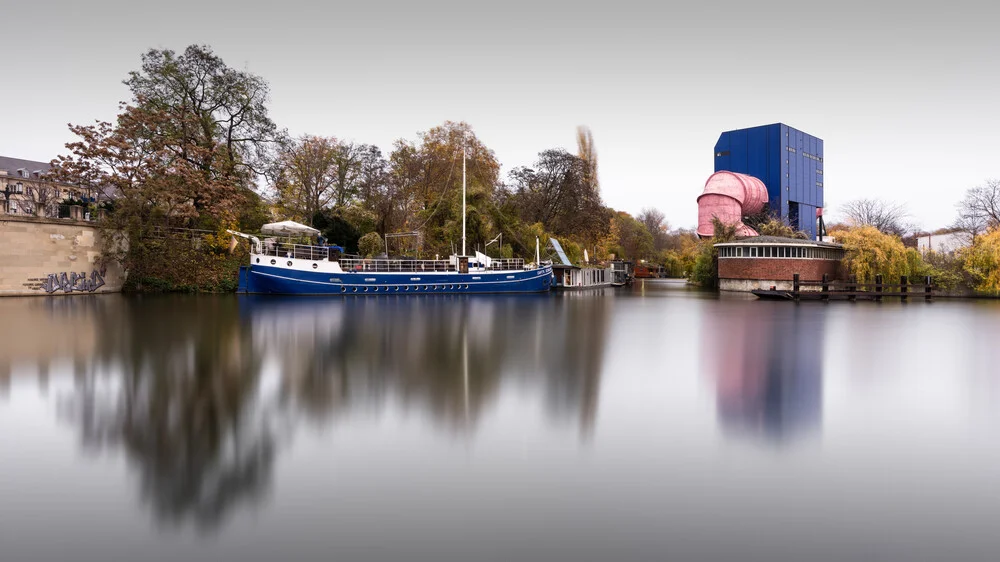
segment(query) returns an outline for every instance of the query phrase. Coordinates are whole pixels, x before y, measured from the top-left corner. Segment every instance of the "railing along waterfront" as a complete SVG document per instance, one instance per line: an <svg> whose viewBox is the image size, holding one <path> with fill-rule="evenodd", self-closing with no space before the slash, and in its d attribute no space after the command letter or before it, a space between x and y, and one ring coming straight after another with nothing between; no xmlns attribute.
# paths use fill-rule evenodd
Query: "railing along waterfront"
<svg viewBox="0 0 1000 562"><path fill-rule="evenodd" d="M448 260L413 259L401 258L363 258L346 255L329 247L283 243L271 244L264 242L261 255L283 258L290 258L317 261L338 261L344 271L396 272L455 271L455 266ZM489 266L483 269L489 271L524 270L525 261L520 258L492 259ZM470 271L483 271L470 262Z"/></svg>

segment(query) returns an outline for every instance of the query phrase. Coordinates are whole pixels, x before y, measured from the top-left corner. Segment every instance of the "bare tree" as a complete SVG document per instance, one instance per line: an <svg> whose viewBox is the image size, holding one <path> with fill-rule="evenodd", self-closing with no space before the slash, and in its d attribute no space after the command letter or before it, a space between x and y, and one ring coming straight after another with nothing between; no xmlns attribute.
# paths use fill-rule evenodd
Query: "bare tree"
<svg viewBox="0 0 1000 562"><path fill-rule="evenodd" d="M58 216L60 191L57 187L46 185L40 185L29 189L30 198L34 206L33 213L39 216Z"/></svg>
<svg viewBox="0 0 1000 562"><path fill-rule="evenodd" d="M873 226L883 233L896 235L901 237L909 230L910 226L906 221L908 213L903 205L878 199L861 198L850 201L843 206L842 211L847 218L848 222L855 226Z"/></svg>
<svg viewBox="0 0 1000 562"><path fill-rule="evenodd" d="M982 185L971 188L967 191L963 200L957 204L959 214L952 227L968 235L970 240L979 234L996 227L1000 226L1000 180L990 179Z"/></svg>

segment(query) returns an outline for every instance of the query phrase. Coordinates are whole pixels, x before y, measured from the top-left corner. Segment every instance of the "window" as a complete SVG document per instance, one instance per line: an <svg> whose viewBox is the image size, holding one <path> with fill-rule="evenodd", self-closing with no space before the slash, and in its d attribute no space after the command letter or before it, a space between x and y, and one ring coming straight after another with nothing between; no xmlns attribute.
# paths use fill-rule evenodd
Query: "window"
<svg viewBox="0 0 1000 562"><path fill-rule="evenodd" d="M793 147L788 145L787 150L792 153L797 153L796 149Z"/></svg>
<svg viewBox="0 0 1000 562"><path fill-rule="evenodd" d="M816 172L819 175L823 175L823 170L821 169L817 169Z"/></svg>
<svg viewBox="0 0 1000 562"><path fill-rule="evenodd" d="M23 183L21 182L17 182L15 186L15 192L21 194L24 192L23 189Z"/></svg>
<svg viewBox="0 0 1000 562"><path fill-rule="evenodd" d="M730 155L730 151L718 151L720 152L716 152L715 155L717 157L721 157Z"/></svg>
<svg viewBox="0 0 1000 562"><path fill-rule="evenodd" d="M741 247L740 247L736 249L737 251L737 256L739 257L743 257L743 250L745 250Z"/></svg>
<svg viewBox="0 0 1000 562"><path fill-rule="evenodd" d="M816 184L817 187L823 187L823 183L819 181L817 181Z"/></svg>

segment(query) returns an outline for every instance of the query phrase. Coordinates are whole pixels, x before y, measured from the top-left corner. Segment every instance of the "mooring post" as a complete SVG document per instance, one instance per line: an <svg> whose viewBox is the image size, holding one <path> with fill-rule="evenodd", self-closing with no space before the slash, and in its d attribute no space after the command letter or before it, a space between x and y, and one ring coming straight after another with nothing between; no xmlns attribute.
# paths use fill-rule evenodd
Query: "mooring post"
<svg viewBox="0 0 1000 562"><path fill-rule="evenodd" d="M824 273L822 276L822 287L821 292L822 290L824 300L829 300L829 293L828 274Z"/></svg>
<svg viewBox="0 0 1000 562"><path fill-rule="evenodd" d="M900 286L901 284L900 292L902 293L901 298L902 302L907 302L908 280L907 276L903 275L904 276L900 276Z"/></svg>
<svg viewBox="0 0 1000 562"><path fill-rule="evenodd" d="M931 276L925 276L925 287L924 291L925 293L925 301L932 301L932 280Z"/></svg>
<svg viewBox="0 0 1000 562"><path fill-rule="evenodd" d="M799 300L800 282L800 275L796 272L793 276L793 296L795 300Z"/></svg>
<svg viewBox="0 0 1000 562"><path fill-rule="evenodd" d="M848 287L849 295L848 299L853 302L856 301L857 284L857 280L856 275L850 275L849 278L849 283Z"/></svg>
<svg viewBox="0 0 1000 562"><path fill-rule="evenodd" d="M875 291L876 293L875 298L876 302L881 302L882 298L881 294L883 291L882 283L882 279L883 279L881 274L877 274L875 277Z"/></svg>

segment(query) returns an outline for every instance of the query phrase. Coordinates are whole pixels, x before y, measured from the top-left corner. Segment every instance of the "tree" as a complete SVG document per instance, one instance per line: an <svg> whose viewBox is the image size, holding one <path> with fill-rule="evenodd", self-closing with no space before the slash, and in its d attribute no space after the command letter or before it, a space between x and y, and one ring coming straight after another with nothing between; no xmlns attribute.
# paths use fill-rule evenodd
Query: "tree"
<svg viewBox="0 0 1000 562"><path fill-rule="evenodd" d="M365 257L370 258L380 253L384 250L384 246L382 238L375 232L371 232L361 237L358 243L359 253Z"/></svg>
<svg viewBox="0 0 1000 562"><path fill-rule="evenodd" d="M877 199L861 198L850 201L844 205L842 211L846 216L851 224L858 227L871 226L884 233L902 237L908 229L905 221L908 215L904 206Z"/></svg>
<svg viewBox="0 0 1000 562"><path fill-rule="evenodd" d="M511 183L509 196L513 199L513 207L522 222L530 224L541 222L546 230L562 237L575 237L585 243L594 243L605 232L610 216L606 213L599 194L588 180L587 164L585 160L562 149L550 149L540 153L533 167L518 167L510 172Z"/></svg>
<svg viewBox="0 0 1000 562"><path fill-rule="evenodd" d="M165 287L189 287L188 281L173 283L184 276L220 280L229 275L228 240L224 230L236 225L245 213L260 215L260 206L249 200L257 176L263 169L269 150L281 135L267 115L267 83L257 76L228 68L208 47L191 46L180 56L169 50L151 50L142 56L142 69L131 73L125 83L132 91L132 102L122 105L115 123L101 122L91 125L70 125L70 130L79 139L66 145L71 154L53 161L53 177L98 193L104 199L115 199L114 210L102 226L107 241L104 257L120 261L129 274L129 283L142 283L151 272L172 277L156 281ZM197 256L178 255L180 245L165 241L175 225L215 230L219 235L205 238L204 248Z"/></svg>
<svg viewBox="0 0 1000 562"><path fill-rule="evenodd" d="M287 144L281 149L272 171L272 183L282 207L297 219L307 222L312 226L314 215L335 199L338 179L336 167L340 146L335 138L304 136L295 141Z"/></svg>
<svg viewBox="0 0 1000 562"><path fill-rule="evenodd" d="M395 232L402 228L406 216L407 201L402 188L393 178L389 170L389 162L384 158L380 149L373 145L360 145L358 173L356 179L359 198L362 206L374 217L376 231L386 233Z"/></svg>
<svg viewBox="0 0 1000 562"><path fill-rule="evenodd" d="M972 245L958 251L964 262L964 269L973 279L977 283L976 290L1000 295L1000 228L994 228L985 234L976 237Z"/></svg>
<svg viewBox="0 0 1000 562"><path fill-rule="evenodd" d="M700 241L700 250L691 270L690 281L705 288L716 288L718 284L718 251L714 244L730 242L736 239L737 229L736 224L726 224L714 216L712 220L713 228L713 237L707 240Z"/></svg>
<svg viewBox="0 0 1000 562"><path fill-rule="evenodd" d="M593 135L589 128L583 126L579 126L577 132L578 156L584 163L584 182L592 192L599 193L598 162L596 148L594 144Z"/></svg>
<svg viewBox="0 0 1000 562"><path fill-rule="evenodd" d="M971 243L976 236L989 230L1000 227L1000 180L990 179L982 185L971 188L967 191L962 201L957 204L959 212L958 217L952 227L967 234Z"/></svg>
<svg viewBox="0 0 1000 562"><path fill-rule="evenodd" d="M909 258L901 240L896 236L882 232L874 226L869 225L844 231L838 231L833 235L843 246L845 251L844 266L848 273L855 276L860 283L873 283L876 274L882 274L888 283L902 276L912 274Z"/></svg>
<svg viewBox="0 0 1000 562"><path fill-rule="evenodd" d="M754 227L761 236L769 236L804 239L808 239L808 234L802 230L797 231L792 228L788 223L776 218L775 217Z"/></svg>
<svg viewBox="0 0 1000 562"><path fill-rule="evenodd" d="M619 241L618 246L621 250L623 258L637 261L651 256L654 251L654 243L653 238L644 224L625 212L617 212L614 219L617 223L617 227L619 234Z"/></svg>
<svg viewBox="0 0 1000 562"><path fill-rule="evenodd" d="M665 222L665 215L657 209L653 208L644 208L636 218L639 222L643 223L653 238L654 247L658 251L664 249L667 241L666 231L669 229Z"/></svg>
<svg viewBox="0 0 1000 562"><path fill-rule="evenodd" d="M406 201L406 218L404 228L421 231L425 242L432 252L448 254L461 239L462 175L462 158L464 146L467 162L469 241L473 246L487 242L486 232L496 228L489 224L487 210L498 182L500 165L493 152L477 138L468 123L447 121L442 125L420 133L417 142L397 141L389 160L389 172L396 189L400 190L395 199Z"/></svg>
<svg viewBox="0 0 1000 562"><path fill-rule="evenodd" d="M174 128L168 132L176 141L179 156L200 168L204 174L247 183L265 171L271 150L276 147L282 135L268 115L269 86L263 79L251 73L230 68L207 46L191 45L180 55L169 49L151 49L142 55L141 70L131 72L124 82L132 92L134 104L143 109L165 112Z"/></svg>

